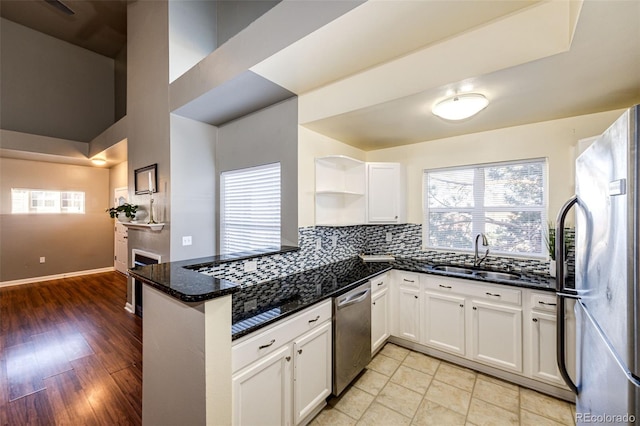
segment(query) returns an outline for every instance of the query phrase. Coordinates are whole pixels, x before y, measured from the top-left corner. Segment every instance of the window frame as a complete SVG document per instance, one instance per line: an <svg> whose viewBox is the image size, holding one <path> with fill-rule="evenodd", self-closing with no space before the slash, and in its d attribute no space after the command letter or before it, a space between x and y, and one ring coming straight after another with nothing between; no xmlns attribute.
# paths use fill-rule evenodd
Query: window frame
<svg viewBox="0 0 640 426"><path fill-rule="evenodd" d="M513 252L491 249L491 239L489 241L491 253L509 257L519 258L546 259L548 255L544 241L548 222L549 194L549 169L548 158L540 157L524 159L512 160L498 162L473 164L449 167L427 169L423 169L422 178L422 205L423 209L422 216L422 250L427 251L474 253L474 247L464 248L454 248L429 245L429 212L454 212L467 213L471 215L472 236L484 231L487 222L483 220L487 213L514 212L525 212L529 211L541 213L541 240L540 251L533 253ZM429 197L427 183L428 173L461 170L472 170L515 165L528 164L532 163L542 163L542 206L529 206L525 205L517 206L478 206L454 208L432 208L428 207ZM478 199L476 185L481 179L484 192L484 173L480 180L479 174L474 172L473 185L473 200Z"/></svg>

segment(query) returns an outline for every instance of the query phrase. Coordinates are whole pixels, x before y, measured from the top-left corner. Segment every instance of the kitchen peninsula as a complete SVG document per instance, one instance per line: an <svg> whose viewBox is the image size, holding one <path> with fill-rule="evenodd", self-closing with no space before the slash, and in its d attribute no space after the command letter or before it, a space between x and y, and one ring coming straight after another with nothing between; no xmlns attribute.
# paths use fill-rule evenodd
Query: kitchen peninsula
<svg viewBox="0 0 640 426"><path fill-rule="evenodd" d="M460 276L434 269L434 264L428 260L397 257L394 263L364 263L356 256L347 259L286 276L251 285L238 285L230 281L207 274L207 270L217 265L212 257L138 267L130 270L132 277L145 283L143 291L144 314L143 323L143 418L145 424L167 423L200 424L232 424L232 342L344 292L373 277L393 269L437 276ZM466 278L480 282L500 284L548 292L553 290L553 283L544 275L522 273L518 281L507 281L476 276Z"/></svg>

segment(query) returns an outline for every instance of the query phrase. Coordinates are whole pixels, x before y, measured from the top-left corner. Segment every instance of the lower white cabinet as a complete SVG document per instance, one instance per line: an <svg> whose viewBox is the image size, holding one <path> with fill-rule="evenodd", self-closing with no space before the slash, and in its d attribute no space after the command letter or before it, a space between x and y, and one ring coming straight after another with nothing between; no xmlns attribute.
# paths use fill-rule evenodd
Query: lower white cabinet
<svg viewBox="0 0 640 426"><path fill-rule="evenodd" d="M291 394L292 382L291 378L292 368L292 345L287 345L266 356L243 370L239 373L232 376L233 408L232 414L233 424L238 425L291 425Z"/></svg>
<svg viewBox="0 0 640 426"><path fill-rule="evenodd" d="M420 313L421 309L420 298L420 290L400 286L398 290L398 307L397 311L400 315L397 319L397 327L398 325L397 335L402 338L417 342L420 340Z"/></svg>
<svg viewBox="0 0 640 426"><path fill-rule="evenodd" d="M390 334L389 327L390 301L389 290L386 288L377 292L372 295L371 324L371 349L373 354L386 341Z"/></svg>
<svg viewBox="0 0 640 426"><path fill-rule="evenodd" d="M294 424L298 424L330 395L332 386L332 335L331 322L326 322L325 324L301 337L294 342L294 365Z"/></svg>
<svg viewBox="0 0 640 426"><path fill-rule="evenodd" d="M234 369L232 376L232 421L234 425L296 425L301 423L323 405L331 392L332 376L332 340L331 301L327 301L308 309L297 315L263 331L259 331L244 339L232 348L232 362Z"/></svg>
<svg viewBox="0 0 640 426"><path fill-rule="evenodd" d="M471 358L476 361L492 365L505 370L522 373L522 308L503 305L472 300L472 337Z"/></svg>
<svg viewBox="0 0 640 426"><path fill-rule="evenodd" d="M426 291L425 293L425 323L424 344L449 352L460 355L465 355L465 301L464 297L457 296Z"/></svg>

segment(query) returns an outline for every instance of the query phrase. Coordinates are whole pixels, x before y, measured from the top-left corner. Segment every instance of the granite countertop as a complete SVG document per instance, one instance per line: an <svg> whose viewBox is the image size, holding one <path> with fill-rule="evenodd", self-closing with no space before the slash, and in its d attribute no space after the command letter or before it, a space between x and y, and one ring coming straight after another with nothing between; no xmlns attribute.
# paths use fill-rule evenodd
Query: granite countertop
<svg viewBox="0 0 640 426"><path fill-rule="evenodd" d="M241 289L240 285L224 279L203 274L188 268L194 264L204 264L216 261L215 257L204 258L134 267L128 270L131 276L183 302L200 302L235 293Z"/></svg>
<svg viewBox="0 0 640 426"><path fill-rule="evenodd" d="M200 302L231 294L232 298L232 336L234 340L317 303L345 292L375 276L392 269L437 275L545 291L555 291L555 281L545 276L537 274L518 273L522 278L518 281L511 281L458 274L433 270L434 264L427 259L396 257L394 262L371 262L367 263L356 257L257 284L243 286L224 279L198 272L199 266L219 262L217 257L204 258L135 267L129 270L132 277L139 280L184 302Z"/></svg>

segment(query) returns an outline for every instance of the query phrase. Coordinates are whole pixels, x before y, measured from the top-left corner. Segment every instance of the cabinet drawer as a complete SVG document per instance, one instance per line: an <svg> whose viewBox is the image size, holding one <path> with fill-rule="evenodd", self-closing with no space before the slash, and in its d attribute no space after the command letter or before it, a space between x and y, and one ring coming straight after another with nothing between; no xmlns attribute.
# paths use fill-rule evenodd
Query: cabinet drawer
<svg viewBox="0 0 640 426"><path fill-rule="evenodd" d="M522 303L522 290L510 288L506 286L491 286L483 284L474 284L469 286L466 293L476 298L480 298L497 302L509 303L520 306Z"/></svg>
<svg viewBox="0 0 640 426"><path fill-rule="evenodd" d="M389 275L388 273L384 273L380 275L371 279L371 286L372 296L379 292L384 290L388 288Z"/></svg>
<svg viewBox="0 0 640 426"><path fill-rule="evenodd" d="M411 288L420 289L420 278L419 274L415 273L399 271L397 273L398 284L403 287L407 288Z"/></svg>
<svg viewBox="0 0 640 426"><path fill-rule="evenodd" d="M530 297L531 308L537 310L556 312L557 302L555 294L532 293Z"/></svg>
<svg viewBox="0 0 640 426"><path fill-rule="evenodd" d="M463 280L454 278L443 277L432 275L423 275L423 280L425 285L425 289L429 290L433 290L441 292L463 294L467 294L470 285L475 285L467 280Z"/></svg>
<svg viewBox="0 0 640 426"><path fill-rule="evenodd" d="M263 330L259 330L236 343L232 347L232 371L235 372L253 362L263 356L273 352L297 337L331 319L332 317L332 302L330 299L313 306L290 318L285 319L269 328Z"/></svg>

